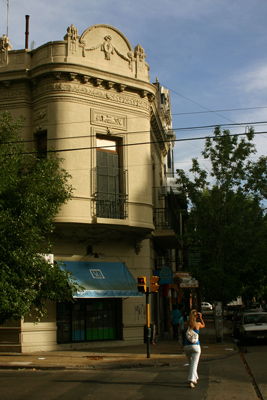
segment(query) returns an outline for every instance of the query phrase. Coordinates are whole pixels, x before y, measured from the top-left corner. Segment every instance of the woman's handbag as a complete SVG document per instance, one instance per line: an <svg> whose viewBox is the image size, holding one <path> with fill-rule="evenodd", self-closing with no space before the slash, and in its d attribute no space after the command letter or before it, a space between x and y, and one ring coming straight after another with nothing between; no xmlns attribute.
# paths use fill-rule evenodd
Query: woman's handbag
<svg viewBox="0 0 267 400"><path fill-rule="evenodd" d="M199 338L197 333L192 329L187 329L186 334L186 338L190 343L194 344L198 342L198 338Z"/></svg>

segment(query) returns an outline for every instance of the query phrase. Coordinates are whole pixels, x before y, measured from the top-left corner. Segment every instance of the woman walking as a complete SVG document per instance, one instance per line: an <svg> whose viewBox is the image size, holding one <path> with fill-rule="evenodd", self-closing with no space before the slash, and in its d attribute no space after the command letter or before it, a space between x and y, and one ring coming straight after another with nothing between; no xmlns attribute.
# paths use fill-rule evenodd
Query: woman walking
<svg viewBox="0 0 267 400"><path fill-rule="evenodd" d="M196 310L192 310L189 316L189 320L185 324L185 328L186 332L184 350L189 362L189 371L188 380L190 383L190 388L194 388L197 383L198 377L197 369L201 352L200 344L199 339L199 330L205 327L205 324L202 317L202 314L197 312ZM200 319L200 322L197 322L198 315Z"/></svg>

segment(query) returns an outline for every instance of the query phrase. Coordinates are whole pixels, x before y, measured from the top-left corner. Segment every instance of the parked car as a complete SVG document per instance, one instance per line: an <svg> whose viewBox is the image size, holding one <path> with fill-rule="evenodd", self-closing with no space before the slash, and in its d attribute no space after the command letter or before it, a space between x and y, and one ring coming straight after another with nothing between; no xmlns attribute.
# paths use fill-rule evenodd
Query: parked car
<svg viewBox="0 0 267 400"><path fill-rule="evenodd" d="M201 305L202 312L203 311L213 310L213 306L209 303L207 302L202 302Z"/></svg>
<svg viewBox="0 0 267 400"><path fill-rule="evenodd" d="M250 312L242 314L240 328L239 326L240 338L241 342L256 341L267 339L267 312Z"/></svg>
<svg viewBox="0 0 267 400"><path fill-rule="evenodd" d="M231 305L224 307L223 312L223 316L228 320L232 320L233 316L233 314L237 311L242 309L242 306L240 305Z"/></svg>
<svg viewBox="0 0 267 400"><path fill-rule="evenodd" d="M240 327L242 319L242 316L244 313L255 312L255 309L249 308L241 308L239 309L234 311L233 314L232 318L233 324L233 335L234 339L240 339Z"/></svg>

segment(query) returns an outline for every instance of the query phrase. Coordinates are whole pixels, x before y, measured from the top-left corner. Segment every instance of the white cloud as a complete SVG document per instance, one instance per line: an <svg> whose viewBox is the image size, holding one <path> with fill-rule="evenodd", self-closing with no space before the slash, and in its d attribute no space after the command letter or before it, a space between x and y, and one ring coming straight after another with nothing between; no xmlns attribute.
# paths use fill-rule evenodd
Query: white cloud
<svg viewBox="0 0 267 400"><path fill-rule="evenodd" d="M248 70L241 73L237 78L237 82L239 83L239 87L246 91L246 92L265 91L266 93L267 85L267 58L265 61L259 64L254 65Z"/></svg>

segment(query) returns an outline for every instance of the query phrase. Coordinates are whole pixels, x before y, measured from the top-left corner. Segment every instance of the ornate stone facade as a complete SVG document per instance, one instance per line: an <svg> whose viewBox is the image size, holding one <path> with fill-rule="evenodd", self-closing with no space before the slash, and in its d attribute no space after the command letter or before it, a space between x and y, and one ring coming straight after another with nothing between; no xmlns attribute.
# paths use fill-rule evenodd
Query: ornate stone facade
<svg viewBox="0 0 267 400"><path fill-rule="evenodd" d="M13 51L8 38L4 36L0 39L0 110L9 110L15 118L24 115L26 122L21 136L31 140L40 132L45 132L47 139L47 148L53 147L64 159L64 166L72 177L71 182L75 190L72 200L62 207L55 220L56 229L53 239L55 260L70 261L93 261L93 254L104 254L106 262L124 262L135 279L140 275L152 276L156 251L151 236L154 226L153 212L155 207L164 207L164 201L156 196L156 188L164 184L164 171L165 157L172 145L169 136L174 137L171 128L171 111L168 91L163 92L159 83L152 84L149 79L149 70L144 49L138 44L134 50L125 36L115 28L107 25L99 24L86 29L80 36L73 25L69 26L63 41L49 42L34 50L21 50ZM49 334L45 334L48 325L44 321L36 327L28 321L26 328L25 321L16 329L24 331L23 340L9 345L9 349L24 351L59 349L56 338L56 320L49 321ZM124 300L121 333L124 343L143 342L144 313L136 320L133 311L144 303L144 299L139 297ZM103 152L117 164L116 168L112 163L113 172L118 170L116 180L110 178L109 183L112 187L110 197L101 187L109 172L99 173ZM0 347L6 339L6 330L0 328ZM159 322L159 310L155 309L153 319ZM50 304L51 313L55 316L55 306ZM37 334L40 340L33 339ZM1 347L7 350L7 345Z"/></svg>

